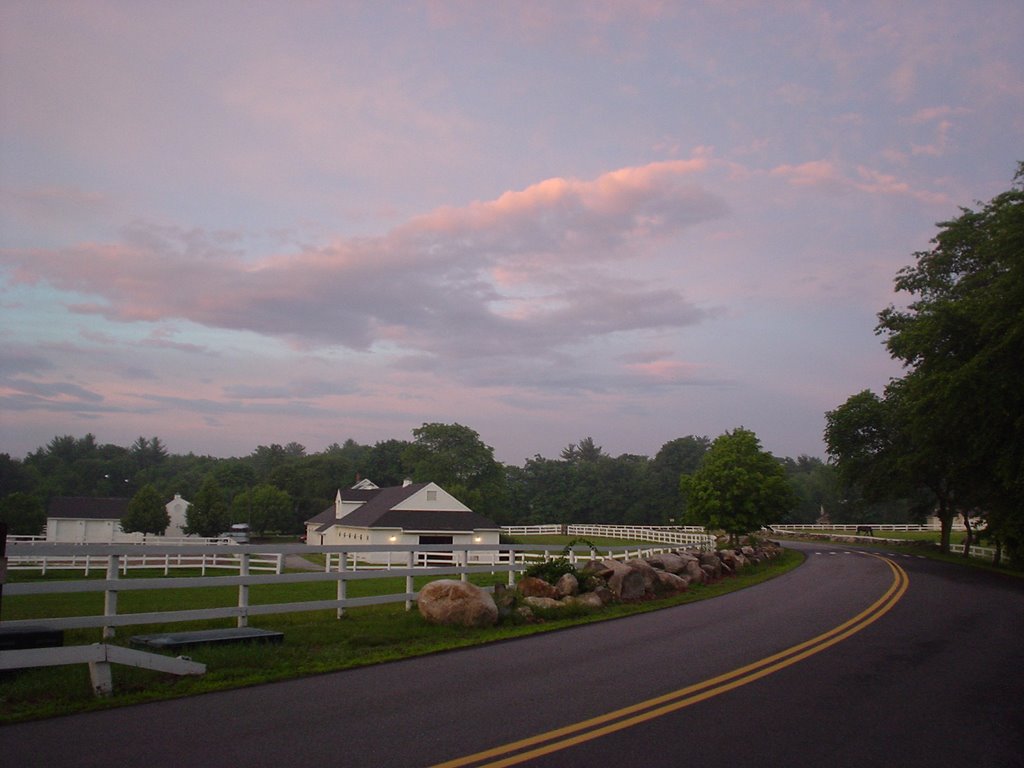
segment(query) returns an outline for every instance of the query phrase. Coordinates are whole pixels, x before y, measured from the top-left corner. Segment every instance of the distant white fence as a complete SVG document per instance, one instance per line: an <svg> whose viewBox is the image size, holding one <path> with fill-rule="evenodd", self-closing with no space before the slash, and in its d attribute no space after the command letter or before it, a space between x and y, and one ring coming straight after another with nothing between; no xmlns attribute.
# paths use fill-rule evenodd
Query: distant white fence
<svg viewBox="0 0 1024 768"><path fill-rule="evenodd" d="M708 533L703 527L679 526L633 526L611 525L569 525L568 535L620 538L679 545L706 550L715 549L716 537Z"/></svg>
<svg viewBox="0 0 1024 768"><path fill-rule="evenodd" d="M242 558L237 553L220 551L202 553L154 554L133 548L119 558L119 572L126 574L131 570L162 570L165 576L173 569L198 569L203 576L210 570L241 570ZM67 556L55 556L48 553L40 552L23 555L8 556L8 571L39 571L43 574L54 571L82 571L84 576L89 576L92 571L106 571L110 556L78 553ZM283 559L280 554L265 553L249 556L249 571L281 573L283 568Z"/></svg>
<svg viewBox="0 0 1024 768"><path fill-rule="evenodd" d="M716 539L700 526L640 526L573 524L569 525L548 524L531 526L502 526L502 533L513 536L518 535L567 535L584 537L588 536L625 539L678 545L698 549L707 550L715 548Z"/></svg>
<svg viewBox="0 0 1024 768"><path fill-rule="evenodd" d="M820 524L798 523L777 523L770 526L775 529L801 530L854 531L858 528L866 525L880 531L927 532L941 531L940 524L879 524L873 523L851 524ZM966 530L962 522L955 521L951 529L961 531Z"/></svg>
<svg viewBox="0 0 1024 768"><path fill-rule="evenodd" d="M567 533L567 526L558 524L545 524L541 525L532 525L502 526L500 531L504 534L511 535L563 535Z"/></svg>
<svg viewBox="0 0 1024 768"><path fill-rule="evenodd" d="M854 524L834 525L788 524L773 524L772 529L778 534L795 533L805 533L822 538L828 538L829 533L854 531L858 528L869 527L874 531L883 532L937 532L939 528L925 525L879 524ZM972 545L968 556L994 562L998 551L992 547ZM909 543L910 540L879 537L868 535L860 536L844 534L844 538L858 539L867 542ZM951 553L963 554L964 544L950 543L949 549ZM953 530L965 530L961 523L959 527L954 525Z"/></svg>

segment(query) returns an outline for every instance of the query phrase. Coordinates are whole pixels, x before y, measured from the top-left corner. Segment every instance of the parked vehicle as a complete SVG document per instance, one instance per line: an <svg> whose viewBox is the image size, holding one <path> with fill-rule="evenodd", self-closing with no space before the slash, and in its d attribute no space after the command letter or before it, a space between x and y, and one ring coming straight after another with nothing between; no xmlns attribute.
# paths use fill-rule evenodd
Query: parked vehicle
<svg viewBox="0 0 1024 768"><path fill-rule="evenodd" d="M250 526L246 523L237 523L230 526L230 530L221 534L221 538L228 538L233 540L239 544L248 544L250 541Z"/></svg>

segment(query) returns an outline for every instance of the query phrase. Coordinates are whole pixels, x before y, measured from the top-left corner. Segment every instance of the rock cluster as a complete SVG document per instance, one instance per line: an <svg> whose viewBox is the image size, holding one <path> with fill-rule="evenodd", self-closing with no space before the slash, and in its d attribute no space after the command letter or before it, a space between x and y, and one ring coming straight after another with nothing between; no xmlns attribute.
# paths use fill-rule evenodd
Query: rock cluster
<svg viewBox="0 0 1024 768"><path fill-rule="evenodd" d="M515 617L521 621L536 621L539 613L574 606L597 610L612 602L634 602L652 599L687 590L691 584L711 583L733 574L750 564L774 559L782 550L775 542L766 542L759 545L705 552L678 550L646 558L621 561L609 558L589 561L578 568L578 575L564 573L554 585L534 576L523 577L513 590L497 586L493 597L489 592L466 582L451 580L440 580L428 583L419 594L418 607L422 616L432 623L468 626L490 626L505 618Z"/></svg>

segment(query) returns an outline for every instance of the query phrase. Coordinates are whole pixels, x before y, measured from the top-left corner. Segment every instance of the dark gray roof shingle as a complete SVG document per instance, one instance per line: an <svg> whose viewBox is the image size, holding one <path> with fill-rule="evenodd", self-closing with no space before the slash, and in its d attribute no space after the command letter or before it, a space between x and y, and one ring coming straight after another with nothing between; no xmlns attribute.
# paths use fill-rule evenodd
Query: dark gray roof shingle
<svg viewBox="0 0 1024 768"><path fill-rule="evenodd" d="M445 511L408 509L396 510L394 508L430 484L428 483L415 483L410 485L359 491L341 490L342 500L365 500L364 504L348 514L339 521L335 520L335 507L332 505L308 521L307 524L318 524L321 532L336 524L364 528L398 528L408 531L471 531L481 529L499 529L498 524L480 514L470 511Z"/></svg>
<svg viewBox="0 0 1024 768"><path fill-rule="evenodd" d="M127 512L130 499L124 498L61 497L54 497L50 502L48 508L48 517L56 518L99 519L121 519Z"/></svg>

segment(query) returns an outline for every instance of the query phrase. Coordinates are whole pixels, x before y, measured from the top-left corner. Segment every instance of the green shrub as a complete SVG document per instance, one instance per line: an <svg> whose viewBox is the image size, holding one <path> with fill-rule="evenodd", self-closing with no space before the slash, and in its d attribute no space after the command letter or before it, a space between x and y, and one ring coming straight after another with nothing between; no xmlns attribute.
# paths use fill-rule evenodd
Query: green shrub
<svg viewBox="0 0 1024 768"><path fill-rule="evenodd" d="M564 574L568 573L573 575L574 577L579 578L576 568L566 557L560 557L546 561L533 564L526 569L525 575L539 578L551 584L555 584Z"/></svg>

